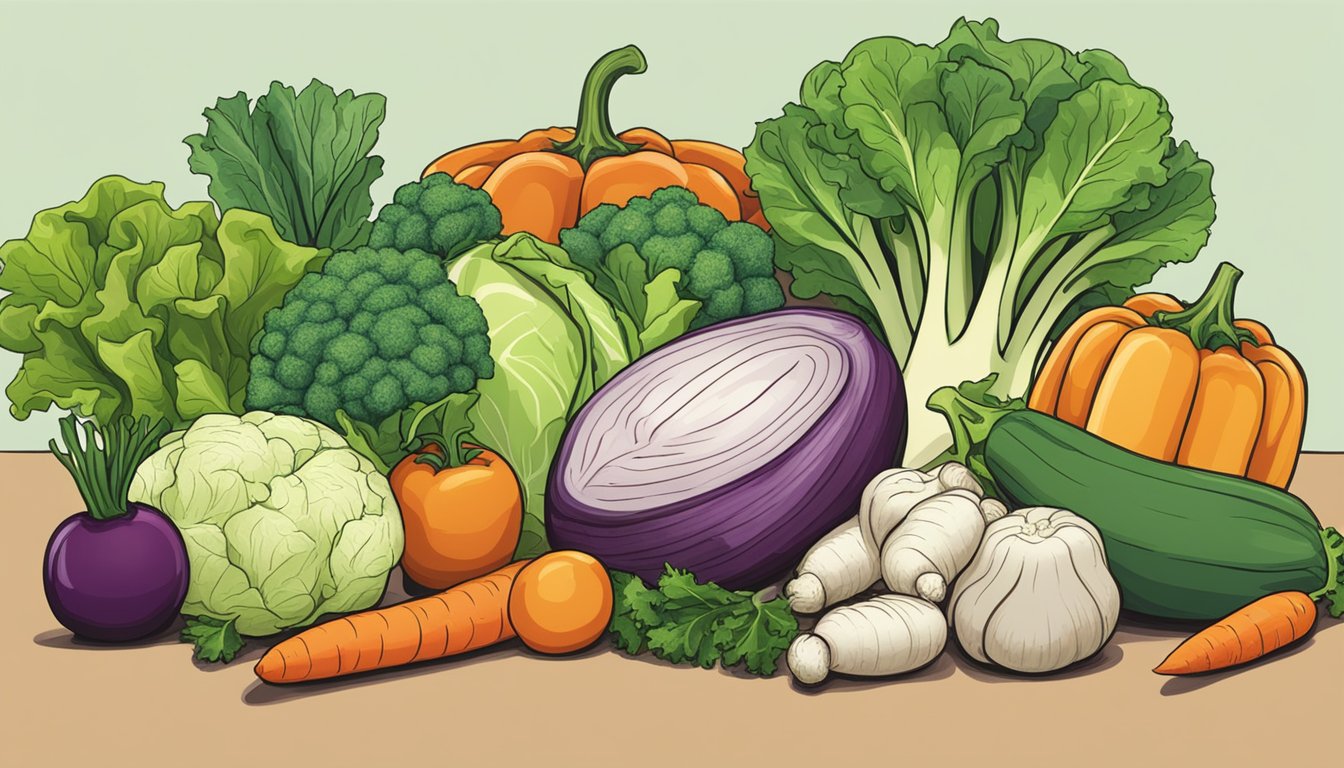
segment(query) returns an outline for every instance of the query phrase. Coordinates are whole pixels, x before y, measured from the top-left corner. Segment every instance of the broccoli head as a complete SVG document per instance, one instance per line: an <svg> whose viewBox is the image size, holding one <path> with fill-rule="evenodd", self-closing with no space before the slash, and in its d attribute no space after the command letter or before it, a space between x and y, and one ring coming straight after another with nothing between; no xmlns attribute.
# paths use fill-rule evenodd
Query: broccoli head
<svg viewBox="0 0 1344 768"><path fill-rule="evenodd" d="M263 330L254 340L246 402L247 408L308 417L339 429L335 411L342 409L355 420L373 425L417 402L427 404L473 389L478 379L493 376L486 320L478 303L469 296L461 295L447 278L440 257L420 250L365 247L332 255L319 273L307 274L286 296L282 306L265 314Z"/></svg>
<svg viewBox="0 0 1344 768"><path fill-rule="evenodd" d="M747 222L730 222L714 207L700 204L693 192L681 187L669 187L655 191L650 197L633 197L622 207L604 203L583 216L574 228L560 231L561 244L574 262L590 272L601 272L603 260L617 247L629 243L645 261L650 278L668 268L678 269L683 277L677 289L681 297L703 303L691 326L696 328L732 318L780 308L785 298L774 272L772 240L764 230Z"/></svg>
<svg viewBox="0 0 1344 768"><path fill-rule="evenodd" d="M379 212L373 224L369 244L373 248L391 248L401 251L417 249L446 258L452 258L476 244L499 236L502 230L501 216L487 192L454 182L448 174L436 173L421 180L403 185L396 190L392 203L384 206Z"/></svg>

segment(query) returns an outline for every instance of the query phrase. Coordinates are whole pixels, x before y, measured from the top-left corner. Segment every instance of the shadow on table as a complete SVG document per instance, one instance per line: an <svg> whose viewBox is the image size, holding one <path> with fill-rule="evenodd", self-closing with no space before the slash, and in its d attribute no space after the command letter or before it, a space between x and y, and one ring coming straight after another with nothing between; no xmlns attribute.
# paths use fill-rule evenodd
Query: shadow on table
<svg viewBox="0 0 1344 768"><path fill-rule="evenodd" d="M65 628L52 629L39 633L33 637L34 644L48 648L75 650L115 651L173 644L179 642L178 636L182 628L182 623L178 620L160 632L137 641L129 642L107 642L87 639L78 637Z"/></svg>

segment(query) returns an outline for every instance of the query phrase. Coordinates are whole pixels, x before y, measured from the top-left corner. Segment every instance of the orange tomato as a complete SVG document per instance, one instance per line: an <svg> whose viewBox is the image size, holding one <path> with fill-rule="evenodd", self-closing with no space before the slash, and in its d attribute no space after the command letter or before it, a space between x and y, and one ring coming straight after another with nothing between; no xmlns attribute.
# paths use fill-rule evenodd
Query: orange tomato
<svg viewBox="0 0 1344 768"><path fill-rule="evenodd" d="M461 465L439 468L416 460L425 454L443 455L438 445L409 455L397 464L388 478L401 511L406 535L402 566L405 574L418 584L433 589L446 589L509 564L518 542L522 521L522 501L519 483L509 465L493 451L484 450Z"/></svg>

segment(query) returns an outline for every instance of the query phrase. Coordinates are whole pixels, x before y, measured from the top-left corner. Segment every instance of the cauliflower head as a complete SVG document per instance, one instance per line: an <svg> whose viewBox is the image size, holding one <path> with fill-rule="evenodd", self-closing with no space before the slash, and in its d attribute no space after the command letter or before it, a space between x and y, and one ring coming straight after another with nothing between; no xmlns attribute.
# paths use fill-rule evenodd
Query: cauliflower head
<svg viewBox="0 0 1344 768"><path fill-rule="evenodd" d="M389 572L400 561L404 539L401 517L387 480L333 430L305 418L254 411L241 416L224 414L201 416L188 429L166 435L159 449L137 468L129 498L156 507L171 519L183 535L190 563L190 583L182 613L235 621L241 635L267 636L288 628L306 626L325 613L360 610L376 604L384 592Z"/></svg>

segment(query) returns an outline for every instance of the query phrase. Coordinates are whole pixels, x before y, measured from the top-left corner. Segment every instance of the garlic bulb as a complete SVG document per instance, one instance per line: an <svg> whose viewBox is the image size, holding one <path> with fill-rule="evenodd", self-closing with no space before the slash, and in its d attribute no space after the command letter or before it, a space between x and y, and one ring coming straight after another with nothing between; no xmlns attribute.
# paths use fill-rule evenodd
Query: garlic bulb
<svg viewBox="0 0 1344 768"><path fill-rule="evenodd" d="M1096 654L1115 630L1120 606L1119 590L1109 571L1100 534L1089 522L1066 510L1038 507L1017 510L989 524L978 552L956 584L949 609L953 631L963 650L974 659L1022 672L1035 673L1054 671Z"/></svg>

